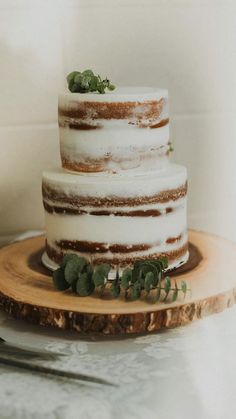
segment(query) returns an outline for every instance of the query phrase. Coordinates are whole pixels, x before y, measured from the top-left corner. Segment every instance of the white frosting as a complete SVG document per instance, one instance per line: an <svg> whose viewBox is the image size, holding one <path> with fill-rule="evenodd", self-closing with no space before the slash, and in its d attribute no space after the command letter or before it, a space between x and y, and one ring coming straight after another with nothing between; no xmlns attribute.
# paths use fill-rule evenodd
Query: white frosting
<svg viewBox="0 0 236 419"><path fill-rule="evenodd" d="M83 155L93 158L103 157L106 152L117 153L121 153L130 150L139 150L143 151L155 147L159 147L167 144L169 140L169 124L166 125L157 129L144 128L139 128L133 125L125 125L125 127L121 121L106 121L104 127L101 129L84 131L72 130L67 127L65 128L60 128L60 139L65 148L71 149L71 156L74 151L76 155L80 153ZM117 128L115 130L114 124Z"/></svg>
<svg viewBox="0 0 236 419"><path fill-rule="evenodd" d="M113 254L109 251L102 253L87 253L83 255L87 257L93 256L94 258L102 256L112 260L113 256L118 256L121 260L130 257L136 258L144 256L149 258L153 254L178 250L187 242L186 197L182 197L174 201L170 200L165 203L143 203L136 206L108 207L102 207L101 210L117 211L148 210L158 210L162 214L158 216L135 216L110 214L106 215L93 215L88 213L94 210L92 198L124 197L133 198L156 195L161 192L178 188L184 185L186 181L186 168L176 165L170 165L167 169L156 173L141 175L109 175L101 177L67 173L60 169L43 173L43 180L45 185L57 190L65 195L72 196L78 199L83 196L91 198L91 204L79 207L89 214L50 213L46 212L46 227L48 244L56 250L60 251L56 244L62 240L104 243L108 245L116 244L125 245L145 244L150 245L151 249L135 252ZM51 200L46 197L45 202L51 206L56 205L65 208L74 208L72 203L51 198ZM166 243L168 239L181 236L181 240L171 243ZM172 212L165 213L170 206ZM184 258L179 258L178 263L182 262Z"/></svg>
<svg viewBox="0 0 236 419"><path fill-rule="evenodd" d="M156 243L163 242L171 237L176 237L183 233L186 229L186 205L183 205L176 210L168 214L156 217L132 217L107 215L103 216L96 216L88 214L84 215L52 214L46 212L46 227L48 239L52 242L63 240L75 240L119 244ZM168 245L164 244L163 252Z"/></svg>
<svg viewBox="0 0 236 419"><path fill-rule="evenodd" d="M168 96L168 91L165 89L156 88L152 87L123 87L117 86L115 90L111 91L106 90L106 94L101 94L97 92L93 93L76 93L64 92L59 95L59 106L63 107L63 106L67 105L69 101L74 102L72 101L101 102L135 102L147 100L159 100L164 97L167 98Z"/></svg>
<svg viewBox="0 0 236 419"><path fill-rule="evenodd" d="M158 210L161 214L166 215L166 209L171 207L173 211L179 207L185 205L186 197L179 199L175 201L171 200L166 203L149 203L138 205L133 206L135 207L129 206L108 206L110 207L103 206L100 210L108 210L111 212L117 212L115 211L124 212L140 211ZM47 198L44 198L44 202L50 206L54 206L57 205L61 208L68 209L74 209L74 204L67 202L57 202L57 200L51 200ZM85 205L83 208L84 211L89 213L93 211L98 209L97 207Z"/></svg>
<svg viewBox="0 0 236 419"><path fill-rule="evenodd" d="M124 197L131 198L155 195L160 192L172 189L176 189L184 185L187 179L187 172L185 167L171 163L165 170L143 174L136 174L124 173L117 175L108 174L105 176L99 176L83 174L71 174L60 168L48 171L43 173L43 182L55 189L62 190L65 194L69 195L104 198L109 196L114 197Z"/></svg>
<svg viewBox="0 0 236 419"><path fill-rule="evenodd" d="M60 253L59 241L75 241L101 243L108 246L103 253L81 253L86 257L98 258L103 257L112 260L115 256L124 261L128 258L150 257L155 254L176 251L182 248L187 242L186 196L163 203L142 203L133 206L129 205L116 206L115 199L136 199L137 204L142 198L155 196L159 193L177 189L184 186L188 178L185 167L169 163L167 152L169 148L169 127L168 90L149 87L119 87L113 91L102 95L98 93L81 94L77 93L62 93L59 97L59 116L60 148L62 159L68 168L78 170L78 166L91 170L92 164L101 164L101 169L94 166L94 171L101 170L101 173L68 172L62 169L55 169L43 173L43 185L56 192L44 197L44 202L51 207L51 212L46 212L46 229L48 245ZM131 216L126 212L155 210L161 212L159 216L135 215ZM112 253L108 247L114 244L127 246L127 253ZM186 261L188 257L187 250L184 255L176 258L169 267L173 268ZM131 245L149 245L149 250L132 251ZM95 200L108 199L110 204L97 208ZM95 215L91 213L95 210L108 211L107 215ZM59 213L52 211L55 205L66 210ZM78 214L65 211L78 208L82 211ZM83 198L88 198L87 205L79 205ZM97 129L86 129L89 125L99 125ZM178 238L181 238L169 244L168 239ZM117 211L126 213L117 215L111 213ZM83 102L94 102L92 106ZM118 104L109 106L109 102ZM47 256L47 263L51 262ZM101 104L94 105L97 101ZM133 101L133 105L127 104Z"/></svg>
<svg viewBox="0 0 236 419"><path fill-rule="evenodd" d="M105 159L109 154L110 158L107 162L107 170L114 171L118 171L136 168L140 171L145 170L154 170L158 168L163 168L168 162L168 158L167 153L169 149L168 143L169 141L169 124L157 129L144 128L140 128L134 125L124 124L124 121L115 121L107 121L103 124L103 128L94 130L74 130L67 127L62 127L59 129L60 137L60 150L63 158L76 163L88 163L88 159L96 160L97 159Z"/></svg>
<svg viewBox="0 0 236 419"><path fill-rule="evenodd" d="M78 164L89 166L92 160L98 159L102 160L102 172L112 171L117 172L134 168L138 171L146 170L161 169L169 162L166 154L168 150L169 134L169 124L156 128L142 127L142 124L151 125L159 124L162 120L168 120L169 116L168 103L168 93L165 89L129 87L120 87L113 91L102 95L98 93L80 94L82 93L64 93L59 96L59 109L65 111L69 109L76 111L78 104L82 104L85 102L112 102L119 103L134 102L134 108L131 114L128 118L120 119L93 119L94 115L94 109L86 108L86 115L82 118L75 118L71 116L63 116L59 111L59 117L60 149L62 158L65 167L71 169L71 164L78 165L73 168L79 171ZM152 100L159 101L163 99L160 110L152 120L145 117L147 109L146 106L147 101ZM98 125L100 128L90 130L69 128L70 124L79 124ZM99 105L102 110L103 104Z"/></svg>

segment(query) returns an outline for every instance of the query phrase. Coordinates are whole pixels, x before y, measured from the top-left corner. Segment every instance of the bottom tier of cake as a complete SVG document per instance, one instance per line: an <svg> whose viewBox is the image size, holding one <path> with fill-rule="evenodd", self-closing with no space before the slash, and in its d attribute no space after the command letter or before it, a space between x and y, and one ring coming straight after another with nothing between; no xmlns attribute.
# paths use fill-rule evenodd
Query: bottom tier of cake
<svg viewBox="0 0 236 419"><path fill-rule="evenodd" d="M186 168L171 163L165 170L144 175L109 175L102 177L91 175L70 174L61 169L52 170L44 173L42 186L46 223L46 252L48 262L59 264L66 253L77 253L87 258L94 263L110 263L114 269L118 266L122 268L133 264L135 260L155 258L167 255L170 269L176 268L188 260L188 244L186 211L187 177Z"/></svg>

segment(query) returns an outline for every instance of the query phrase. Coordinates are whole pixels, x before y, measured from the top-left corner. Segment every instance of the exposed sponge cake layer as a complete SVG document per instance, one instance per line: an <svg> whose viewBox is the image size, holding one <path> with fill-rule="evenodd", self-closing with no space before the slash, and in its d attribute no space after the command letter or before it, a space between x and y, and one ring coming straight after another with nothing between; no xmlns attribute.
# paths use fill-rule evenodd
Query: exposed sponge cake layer
<svg viewBox="0 0 236 419"><path fill-rule="evenodd" d="M122 171L132 170L136 172L151 170L163 169L168 163L168 156L170 148L169 139L169 125L168 92L163 89L132 87L134 88L117 88L114 92L109 92L104 95L95 94L66 93L59 96L59 122L61 158L63 167L72 171L83 172L118 173Z"/></svg>
<svg viewBox="0 0 236 419"><path fill-rule="evenodd" d="M49 258L58 263L67 252L74 252L91 259L96 263L103 261L111 263L115 267L118 263L122 268L131 264L136 260L167 255L173 268L185 262L188 256L186 213L187 176L185 167L171 164L167 169L157 173L135 176L112 175L103 177L69 174L60 169L43 173L43 196L46 219L47 243L46 251Z"/></svg>

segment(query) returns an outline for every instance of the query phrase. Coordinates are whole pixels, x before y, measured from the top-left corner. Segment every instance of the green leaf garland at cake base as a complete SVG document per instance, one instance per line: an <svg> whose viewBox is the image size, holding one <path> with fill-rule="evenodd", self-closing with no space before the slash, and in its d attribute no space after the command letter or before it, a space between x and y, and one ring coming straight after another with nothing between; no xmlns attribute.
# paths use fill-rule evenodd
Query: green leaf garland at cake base
<svg viewBox="0 0 236 419"><path fill-rule="evenodd" d="M188 290L186 282L182 280L179 288L176 280L172 283L171 278L165 275L165 271L168 267L168 261L165 257L158 259L152 259L141 261L136 261L132 268L127 268L120 274L118 268L115 279L109 281L109 274L112 267L108 264L99 264L94 267L86 259L75 254L67 254L63 259L60 267L53 272L53 282L56 288L60 291L64 291L70 288L75 293L82 298L90 295L97 291L97 295L102 297L106 289L110 298L117 298L121 295L128 300L137 300L143 296L147 297L152 294L153 297L152 302L164 301L172 302L176 301L180 292L185 297Z"/></svg>

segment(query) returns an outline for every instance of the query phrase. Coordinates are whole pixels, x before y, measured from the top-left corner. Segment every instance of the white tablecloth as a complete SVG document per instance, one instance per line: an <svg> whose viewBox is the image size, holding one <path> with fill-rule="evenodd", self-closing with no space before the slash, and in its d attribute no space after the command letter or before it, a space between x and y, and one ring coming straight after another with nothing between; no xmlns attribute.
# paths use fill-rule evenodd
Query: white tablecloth
<svg viewBox="0 0 236 419"><path fill-rule="evenodd" d="M118 388L93 385L42 376L6 367L0 366L0 419L44 419L170 419L218 419L222 418L235 419L236 369L236 305L220 314L214 315L185 327L145 336L116 339L112 338L84 337L72 333L38 327L14 320L0 311L0 336L8 340L57 351L65 352L69 355L53 363L47 360L46 364L103 377L120 384Z"/></svg>

